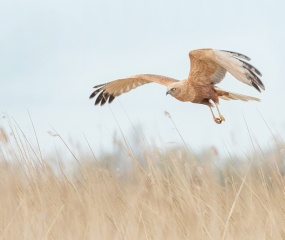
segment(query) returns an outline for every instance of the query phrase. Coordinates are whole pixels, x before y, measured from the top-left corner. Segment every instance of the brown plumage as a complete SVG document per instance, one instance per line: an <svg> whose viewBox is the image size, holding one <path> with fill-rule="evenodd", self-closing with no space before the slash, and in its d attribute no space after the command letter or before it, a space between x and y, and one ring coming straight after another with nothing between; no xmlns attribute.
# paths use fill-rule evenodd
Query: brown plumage
<svg viewBox="0 0 285 240"><path fill-rule="evenodd" d="M118 96L144 84L155 82L167 86L167 93L179 100L185 102L190 102L202 104L209 106L214 120L219 124L226 119L221 115L218 106L219 102L219 98L226 100L235 100L250 101L248 100L261 101L257 98L243 95L222 90L215 86L223 80L227 72L234 76L238 80L253 87L260 92L260 89L265 90L265 88L259 77L263 76L258 70L246 61L250 61L250 58L242 54L229 51L209 49L197 49L199 50L194 50L189 53L191 64L190 72L188 78L182 81L160 75L146 74L137 75L121 79L95 86L95 91L90 95L90 99L95 97L99 94L95 101L95 105L104 105L107 101L110 103ZM210 102L212 101L218 110L219 118L215 117L212 110L213 104Z"/></svg>

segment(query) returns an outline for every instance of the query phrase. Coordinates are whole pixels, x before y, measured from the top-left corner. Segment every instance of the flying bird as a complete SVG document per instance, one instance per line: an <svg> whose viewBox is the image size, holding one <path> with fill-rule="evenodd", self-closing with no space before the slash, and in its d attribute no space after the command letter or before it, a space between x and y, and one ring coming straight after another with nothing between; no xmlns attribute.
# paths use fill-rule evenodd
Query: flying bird
<svg viewBox="0 0 285 240"><path fill-rule="evenodd" d="M189 102L206 105L210 108L213 119L217 124L221 124L225 120L218 107L219 99L229 100L256 101L260 101L260 99L223 90L217 87L216 84L220 83L228 72L238 80L248 85L253 87L260 92L265 89L264 85L260 79L262 75L260 71L247 62L250 58L242 54L230 51L209 49L198 49L189 52L190 61L190 72L188 76L185 80L180 81L176 79L164 76L151 74L144 74L136 75L95 86L95 91L90 95L90 99L97 97L95 101L95 105L103 105L107 102L110 103L118 96L142 85L153 82L163 85L167 87L166 95L170 94L173 97L183 102ZM215 116L212 109L215 105L219 116L220 117Z"/></svg>

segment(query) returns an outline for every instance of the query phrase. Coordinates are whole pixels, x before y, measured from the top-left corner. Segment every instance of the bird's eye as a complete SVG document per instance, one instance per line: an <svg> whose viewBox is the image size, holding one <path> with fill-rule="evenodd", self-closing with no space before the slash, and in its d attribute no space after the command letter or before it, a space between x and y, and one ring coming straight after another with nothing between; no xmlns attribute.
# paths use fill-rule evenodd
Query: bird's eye
<svg viewBox="0 0 285 240"><path fill-rule="evenodd" d="M175 91L176 89L177 88L172 88L172 91Z"/></svg>

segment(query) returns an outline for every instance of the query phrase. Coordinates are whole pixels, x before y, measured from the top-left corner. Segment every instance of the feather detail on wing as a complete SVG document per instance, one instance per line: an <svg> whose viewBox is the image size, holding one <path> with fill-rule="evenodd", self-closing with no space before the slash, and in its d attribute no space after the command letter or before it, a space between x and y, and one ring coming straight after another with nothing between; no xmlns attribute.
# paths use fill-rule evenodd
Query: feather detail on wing
<svg viewBox="0 0 285 240"><path fill-rule="evenodd" d="M230 92L226 91L223 90L216 87L215 86L215 90L216 90L219 97L220 98L224 100L233 100L250 101L260 101L260 99L259 98L251 97L253 96L248 96L240 94Z"/></svg>
<svg viewBox="0 0 285 240"><path fill-rule="evenodd" d="M238 80L253 87L259 91L261 87L261 89L266 90L262 82L259 77L262 76L261 72L251 65L244 60L250 61L250 58L242 54L234 52L221 50L205 49L200 49L189 52L191 63L191 69L188 80L194 82L201 84L216 84L222 81L225 76L226 72L228 72L232 75Z"/></svg>
<svg viewBox="0 0 285 240"><path fill-rule="evenodd" d="M90 95L89 99L96 97L97 94L98 96L95 101L95 105L99 105L97 104L104 105L108 100L108 103L111 103L115 98L122 94L130 91L133 89L137 88L137 87L148 83L155 82L159 84L167 86L172 83L178 81L178 80L171 78L159 75L147 74L140 74L142 75L137 75L122 79L120 79L110 82L104 84L98 85L93 88L97 89Z"/></svg>

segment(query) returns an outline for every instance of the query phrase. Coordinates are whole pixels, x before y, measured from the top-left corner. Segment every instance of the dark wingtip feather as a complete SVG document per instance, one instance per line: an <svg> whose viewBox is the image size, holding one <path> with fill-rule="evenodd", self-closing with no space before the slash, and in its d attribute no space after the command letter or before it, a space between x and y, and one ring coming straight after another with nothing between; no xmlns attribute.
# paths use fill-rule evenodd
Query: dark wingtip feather
<svg viewBox="0 0 285 240"><path fill-rule="evenodd" d="M102 85L98 85L93 88L98 88L93 92L92 93L89 97L89 99L91 99L95 97L101 90L102 92L103 87L107 84L100 84Z"/></svg>
<svg viewBox="0 0 285 240"><path fill-rule="evenodd" d="M91 99L95 97L96 93L96 91L94 91L89 97L89 99Z"/></svg>
<svg viewBox="0 0 285 240"><path fill-rule="evenodd" d="M95 95L95 93L93 91L92 93L89 97L89 99L92 99Z"/></svg>
<svg viewBox="0 0 285 240"><path fill-rule="evenodd" d="M259 77L256 76L253 72L249 71L251 75L252 79L251 80L257 84L261 89L265 90L264 84L262 82L259 78Z"/></svg>
<svg viewBox="0 0 285 240"><path fill-rule="evenodd" d="M261 91L255 82L251 81L253 82L251 82L253 87L260 92L261 92Z"/></svg>
<svg viewBox="0 0 285 240"><path fill-rule="evenodd" d="M258 86L263 90L265 90L265 87L262 81L256 76L254 76L256 81L257 81Z"/></svg>
<svg viewBox="0 0 285 240"><path fill-rule="evenodd" d="M256 74L249 68L244 65L244 68L249 72L246 75L247 79L251 81L253 87L254 86L260 93L260 87L263 90L265 90L264 84L262 82Z"/></svg>
<svg viewBox="0 0 285 240"><path fill-rule="evenodd" d="M243 67L254 73L259 76L262 77L262 73L256 68L250 64L240 59L238 60L241 61L243 63Z"/></svg>
<svg viewBox="0 0 285 240"><path fill-rule="evenodd" d="M246 75L247 79L251 81L253 87L255 88L260 92L261 92L260 87L263 90L265 90L265 87L263 83L260 79L259 76L261 77L262 75L260 71L250 64L240 59L237 59L243 64L243 68L247 70L247 71Z"/></svg>
<svg viewBox="0 0 285 240"><path fill-rule="evenodd" d="M105 95L104 93L102 97L101 104L99 105L103 106L106 102L109 96L107 96L109 95L105 93Z"/></svg>
<svg viewBox="0 0 285 240"><path fill-rule="evenodd" d="M99 84L101 85L97 85L92 88L97 88L105 86L107 84Z"/></svg>
<svg viewBox="0 0 285 240"><path fill-rule="evenodd" d="M96 100L95 103L95 105L98 105L101 101L104 93L104 89L99 95Z"/></svg>
<svg viewBox="0 0 285 240"><path fill-rule="evenodd" d="M95 105L98 105L103 106L108 100L108 103L111 103L115 98L116 97L112 94L110 95L109 93L105 92L105 90L100 89L100 91L102 91L98 96L95 102Z"/></svg>
<svg viewBox="0 0 285 240"><path fill-rule="evenodd" d="M110 95L108 103L112 103L112 102L115 98L115 96L114 95Z"/></svg>
<svg viewBox="0 0 285 240"><path fill-rule="evenodd" d="M248 61L252 60L247 56L246 55L235 52L225 50L221 50L221 51L230 53L235 56L239 58L242 58Z"/></svg>
<svg viewBox="0 0 285 240"><path fill-rule="evenodd" d="M94 98L101 90L102 92L102 88L100 88L96 90L90 95L89 99Z"/></svg>

